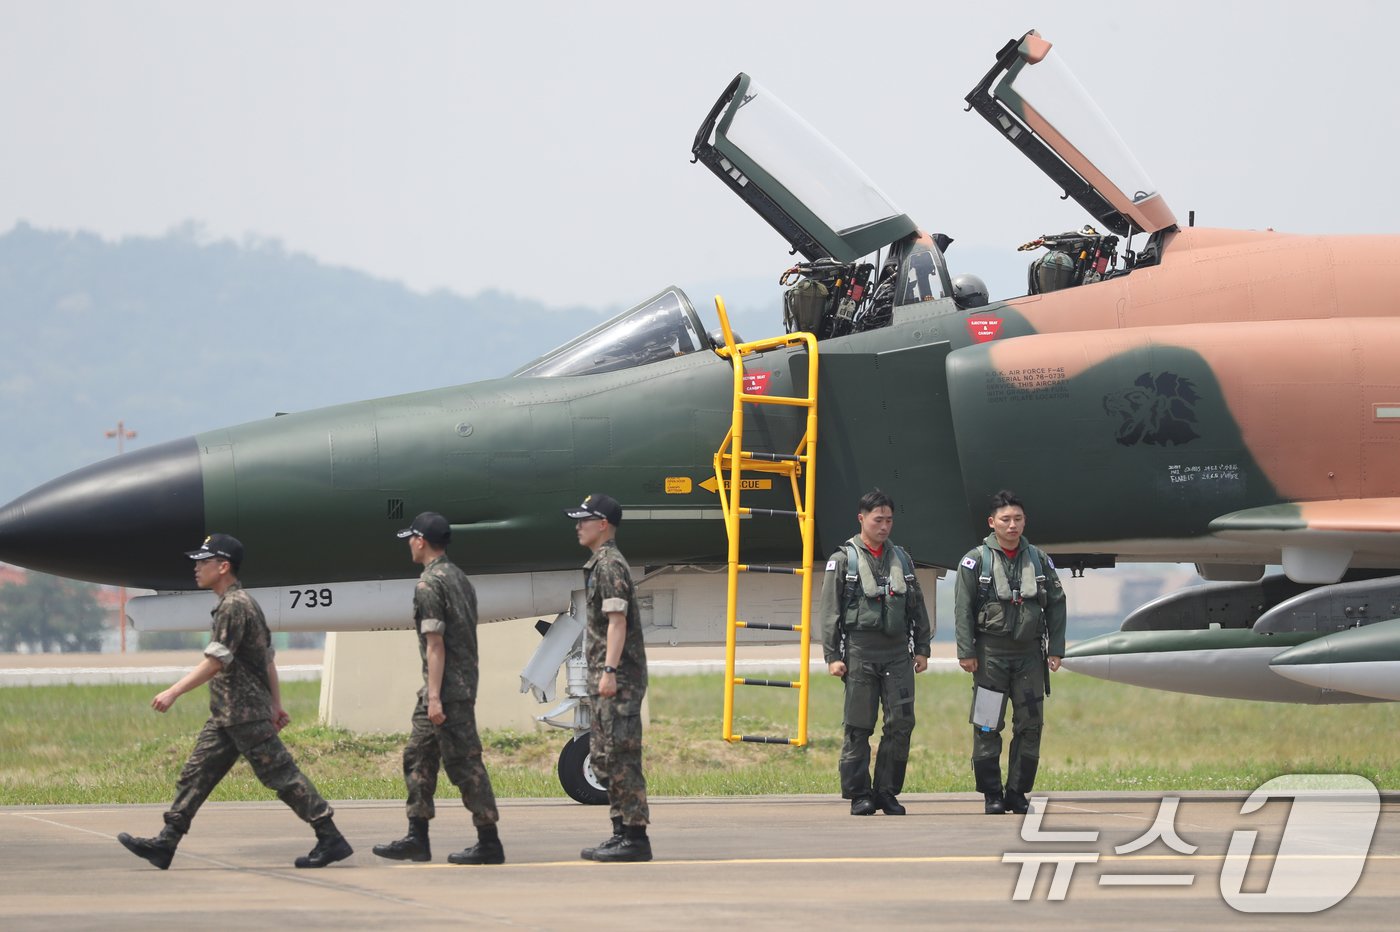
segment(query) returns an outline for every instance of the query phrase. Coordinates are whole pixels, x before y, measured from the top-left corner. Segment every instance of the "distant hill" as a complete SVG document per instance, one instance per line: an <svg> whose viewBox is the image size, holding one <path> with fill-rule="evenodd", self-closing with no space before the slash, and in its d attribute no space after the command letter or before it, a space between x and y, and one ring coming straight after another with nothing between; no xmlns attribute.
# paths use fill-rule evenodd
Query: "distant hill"
<svg viewBox="0 0 1400 932"><path fill-rule="evenodd" d="M446 292L419 294L398 284L286 251L277 241L208 241L192 223L159 238L133 237L111 242L89 233L40 230L22 223L0 237L0 481L0 505L48 479L117 452L115 442L102 436L121 419L139 434L127 447L151 444L274 414L502 376L623 308L587 307L588 282L579 283L579 305L558 309L492 289L469 298ZM731 282L726 293L741 333L763 336L781 328L775 283ZM711 287L685 287L709 328L715 326Z"/></svg>

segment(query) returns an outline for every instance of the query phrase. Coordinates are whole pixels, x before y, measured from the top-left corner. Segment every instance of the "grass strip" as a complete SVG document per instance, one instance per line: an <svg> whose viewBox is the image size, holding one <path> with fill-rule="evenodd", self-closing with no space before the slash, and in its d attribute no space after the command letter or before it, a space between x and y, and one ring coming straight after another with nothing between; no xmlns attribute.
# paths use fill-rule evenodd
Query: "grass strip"
<svg viewBox="0 0 1400 932"><path fill-rule="evenodd" d="M1400 769L1385 737L1400 729L1400 706L1393 704L1305 706L1225 700L1140 689L1065 673L1056 674L1050 698L1037 788L1049 790L1249 790L1282 773L1357 773L1386 789L1400 789ZM164 716L148 708L157 687L141 685L15 687L0 689L0 804L165 803L207 712L207 690L186 695ZM836 762L841 742L842 684L829 677L813 678L808 748L726 743L719 739L722 677L714 674L653 678L644 763L653 795L696 796L837 792ZM303 769L329 799L402 799L401 755L405 735L359 735L318 724L319 683L290 681L281 687L294 722L282 735ZM906 792L970 792L969 678L954 673L919 676L914 737ZM487 763L499 797L562 797L555 768L564 733L487 730L482 733ZM796 691L743 690L736 703L736 732L787 735L795 728ZM273 800L241 761L214 793L214 800Z"/></svg>

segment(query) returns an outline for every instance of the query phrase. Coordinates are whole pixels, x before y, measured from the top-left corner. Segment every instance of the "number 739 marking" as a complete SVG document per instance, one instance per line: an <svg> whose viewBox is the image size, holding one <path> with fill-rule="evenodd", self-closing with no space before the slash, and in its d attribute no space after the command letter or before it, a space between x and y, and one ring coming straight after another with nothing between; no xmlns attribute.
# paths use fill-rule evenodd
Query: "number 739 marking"
<svg viewBox="0 0 1400 932"><path fill-rule="evenodd" d="M289 609L295 609L299 606L305 608L328 607L333 604L333 594L331 588L319 588L321 589L288 590L292 597Z"/></svg>

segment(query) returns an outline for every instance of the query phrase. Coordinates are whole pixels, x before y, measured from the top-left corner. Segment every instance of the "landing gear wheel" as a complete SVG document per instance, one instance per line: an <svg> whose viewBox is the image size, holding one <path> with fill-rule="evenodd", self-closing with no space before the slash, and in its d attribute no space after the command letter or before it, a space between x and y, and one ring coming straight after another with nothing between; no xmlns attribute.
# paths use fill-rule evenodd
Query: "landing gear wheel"
<svg viewBox="0 0 1400 932"><path fill-rule="evenodd" d="M590 735L582 734L574 737L562 747L558 762L558 774L561 785L569 797L583 804L592 805L607 804L608 798L606 788L599 782L591 766L590 753Z"/></svg>

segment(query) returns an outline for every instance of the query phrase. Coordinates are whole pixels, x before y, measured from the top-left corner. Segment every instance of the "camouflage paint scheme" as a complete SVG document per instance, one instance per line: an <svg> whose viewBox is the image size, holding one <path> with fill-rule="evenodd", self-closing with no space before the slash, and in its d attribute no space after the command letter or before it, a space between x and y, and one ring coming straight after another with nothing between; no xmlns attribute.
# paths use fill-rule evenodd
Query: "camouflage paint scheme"
<svg viewBox="0 0 1400 932"><path fill-rule="evenodd" d="M1034 537L1062 565L1144 561L1191 561L1212 577L1247 579L1278 562L1300 583L1325 587L1361 570L1400 568L1400 236L1319 236L1181 227L1157 193L1133 202L1038 110L1008 98L1005 136L1039 136L1092 192L1075 197L1104 206L1100 222L1146 226L1152 259L1096 283L962 310L948 296L895 306L890 325L821 342L818 551L832 551L849 525L847 503L877 484L900 503L901 540L925 564L950 568L985 529L981 503L995 489L1012 487L1029 503ZM453 558L477 576L574 568L577 550L557 515L589 491L605 487L627 509L627 549L639 567L723 564L727 547L714 493L703 486L730 419L730 363L703 348L643 365L562 377L517 376L293 414L214 431L63 476L0 509L0 557L36 569L109 583L177 590L191 584L179 552L208 527L227 528L259 556L244 569L249 586L390 579L406 576L390 530L421 509L443 512L454 526ZM804 426L795 409L752 405L744 432L754 450L794 449ZM785 349L752 360L748 369L773 392L799 394L806 360ZM745 528L745 558L755 563L793 560L791 528L755 521ZM1004 47L997 68L1027 72L1050 60L1050 44L1032 33ZM777 485L744 493L748 507L790 508L788 491ZM1244 645L1206 628L1177 647L1237 651ZM933 240L893 216L891 253ZM1160 631L1113 634L1118 665L1139 652L1137 635L1171 635ZM736 112L723 96L701 131L717 138ZM729 185L738 192L761 175L730 166ZM1070 649L1066 661L1109 655L1093 643ZM1324 688L1303 701L1355 700ZM769 200L791 206L796 197L779 185ZM179 477L146 489L144 475ZM81 527L83 554L67 546Z"/></svg>

